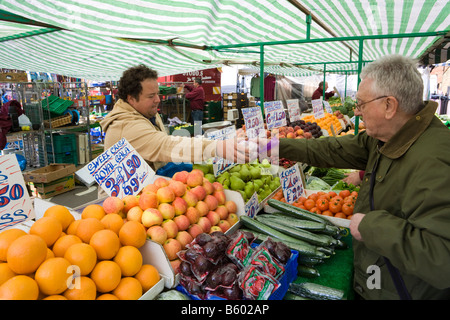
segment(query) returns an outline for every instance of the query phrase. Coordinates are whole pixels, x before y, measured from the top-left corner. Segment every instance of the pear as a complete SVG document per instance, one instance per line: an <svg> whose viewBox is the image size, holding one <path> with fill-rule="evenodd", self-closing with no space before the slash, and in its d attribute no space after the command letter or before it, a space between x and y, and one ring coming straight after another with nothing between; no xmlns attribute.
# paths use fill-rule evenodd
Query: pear
<svg viewBox="0 0 450 320"><path fill-rule="evenodd" d="M247 202L248 199L246 193L242 190L238 190L243 198L244 202Z"/></svg>
<svg viewBox="0 0 450 320"><path fill-rule="evenodd" d="M269 159L263 159L261 162L262 167L267 168L269 168L271 165L269 161L267 160Z"/></svg>
<svg viewBox="0 0 450 320"><path fill-rule="evenodd" d="M253 183L252 182L248 182L245 186L244 190L245 194L246 192L247 198L251 198L251 197L254 193L255 192Z"/></svg>
<svg viewBox="0 0 450 320"><path fill-rule="evenodd" d="M245 187L245 182L241 179L238 177L234 175L231 175L230 178L230 188L233 190L239 190L243 191Z"/></svg>
<svg viewBox="0 0 450 320"><path fill-rule="evenodd" d="M210 173L206 173L208 174L205 174L205 178L211 182L212 183L216 181L216 179L214 175L215 174Z"/></svg>
<svg viewBox="0 0 450 320"><path fill-rule="evenodd" d="M253 166L250 168L250 172L252 179L257 179L261 178L261 168L259 167Z"/></svg>
<svg viewBox="0 0 450 320"><path fill-rule="evenodd" d="M239 164L234 166L227 171L231 172L229 173L238 172L241 170L241 165Z"/></svg>
<svg viewBox="0 0 450 320"><path fill-rule="evenodd" d="M209 165L205 164L193 164L193 169L197 169L201 170L204 174L205 176L210 170Z"/></svg>
<svg viewBox="0 0 450 320"><path fill-rule="evenodd" d="M240 175L241 175L242 180L247 181L248 181L252 178L251 177L250 171L247 164L243 164L245 165L241 165Z"/></svg>

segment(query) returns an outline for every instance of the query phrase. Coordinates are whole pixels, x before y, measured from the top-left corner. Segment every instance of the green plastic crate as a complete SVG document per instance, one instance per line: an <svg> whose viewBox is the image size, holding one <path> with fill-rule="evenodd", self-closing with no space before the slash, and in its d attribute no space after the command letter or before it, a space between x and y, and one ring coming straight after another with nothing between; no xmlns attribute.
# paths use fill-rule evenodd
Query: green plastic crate
<svg viewBox="0 0 450 320"><path fill-rule="evenodd" d="M53 134L53 149L55 153L58 153L73 152L77 150L77 142L76 140L77 138L75 134ZM52 152L52 148L51 139L50 135L46 135L46 146L47 152Z"/></svg>
<svg viewBox="0 0 450 320"><path fill-rule="evenodd" d="M45 98L41 101L41 105L44 110L45 111L50 111L51 115L51 117L58 116L62 115L69 107L73 105L73 101L61 99L61 98L51 95L49 97ZM44 112L44 118L48 116L46 112Z"/></svg>
<svg viewBox="0 0 450 320"><path fill-rule="evenodd" d="M48 164L49 163L71 163L77 165L78 165L78 158L77 151L74 151L70 152L66 152L56 153L54 154L55 158L52 153L47 153Z"/></svg>

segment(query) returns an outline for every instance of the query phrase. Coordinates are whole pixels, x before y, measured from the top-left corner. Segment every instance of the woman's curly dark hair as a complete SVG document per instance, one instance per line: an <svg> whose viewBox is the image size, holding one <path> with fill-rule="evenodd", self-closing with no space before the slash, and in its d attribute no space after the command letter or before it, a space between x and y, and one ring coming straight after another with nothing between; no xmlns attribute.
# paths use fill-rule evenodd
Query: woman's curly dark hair
<svg viewBox="0 0 450 320"><path fill-rule="evenodd" d="M157 71L153 70L142 64L132 67L124 71L121 78L119 79L118 88L118 94L120 99L127 101L127 98L129 95L139 100L139 96L142 91L142 87L141 82L147 79L157 80L158 76Z"/></svg>

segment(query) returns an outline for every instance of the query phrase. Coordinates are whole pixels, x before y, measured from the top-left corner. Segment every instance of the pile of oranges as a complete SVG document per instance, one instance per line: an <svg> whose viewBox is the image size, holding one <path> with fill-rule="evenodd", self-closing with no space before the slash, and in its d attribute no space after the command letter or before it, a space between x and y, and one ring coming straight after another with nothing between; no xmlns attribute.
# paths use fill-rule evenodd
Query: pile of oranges
<svg viewBox="0 0 450 320"><path fill-rule="evenodd" d="M0 300L34 300L38 299L53 300L134 300L139 298L160 280L160 275L154 266L143 263L143 258L139 248L146 243L146 231L142 224L135 221L126 221L118 214L106 214L101 205L89 205L83 210L81 219L76 220L65 206L55 205L46 210L42 218L35 221L28 232L17 228L8 229L0 232Z"/></svg>
<svg viewBox="0 0 450 320"><path fill-rule="evenodd" d="M317 119L313 115L309 115L302 117L302 120L312 122L316 122L322 129L326 129L329 134L329 136L333 136L332 135L331 125L333 125L333 128L336 135L343 129L342 125L338 118L334 114L326 113L325 112L325 116L321 118Z"/></svg>
<svg viewBox="0 0 450 320"><path fill-rule="evenodd" d="M320 191L311 194L306 197L299 197L292 205L299 208L304 209L317 214L345 219L351 219L353 212L355 202L358 196L358 192L356 191L351 192L348 190L343 190L338 193L331 191L328 192ZM272 198L284 202L286 202L281 188Z"/></svg>

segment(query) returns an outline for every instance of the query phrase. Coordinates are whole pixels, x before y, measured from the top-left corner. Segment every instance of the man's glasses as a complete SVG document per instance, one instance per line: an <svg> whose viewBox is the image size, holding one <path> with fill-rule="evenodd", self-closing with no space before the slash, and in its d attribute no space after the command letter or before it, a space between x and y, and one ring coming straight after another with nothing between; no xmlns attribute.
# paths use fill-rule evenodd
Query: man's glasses
<svg viewBox="0 0 450 320"><path fill-rule="evenodd" d="M366 102L360 103L357 102L355 106L355 107L358 111L362 111L362 106L363 106L371 102L384 98L389 97L387 96L381 96L379 97L378 97Z"/></svg>

